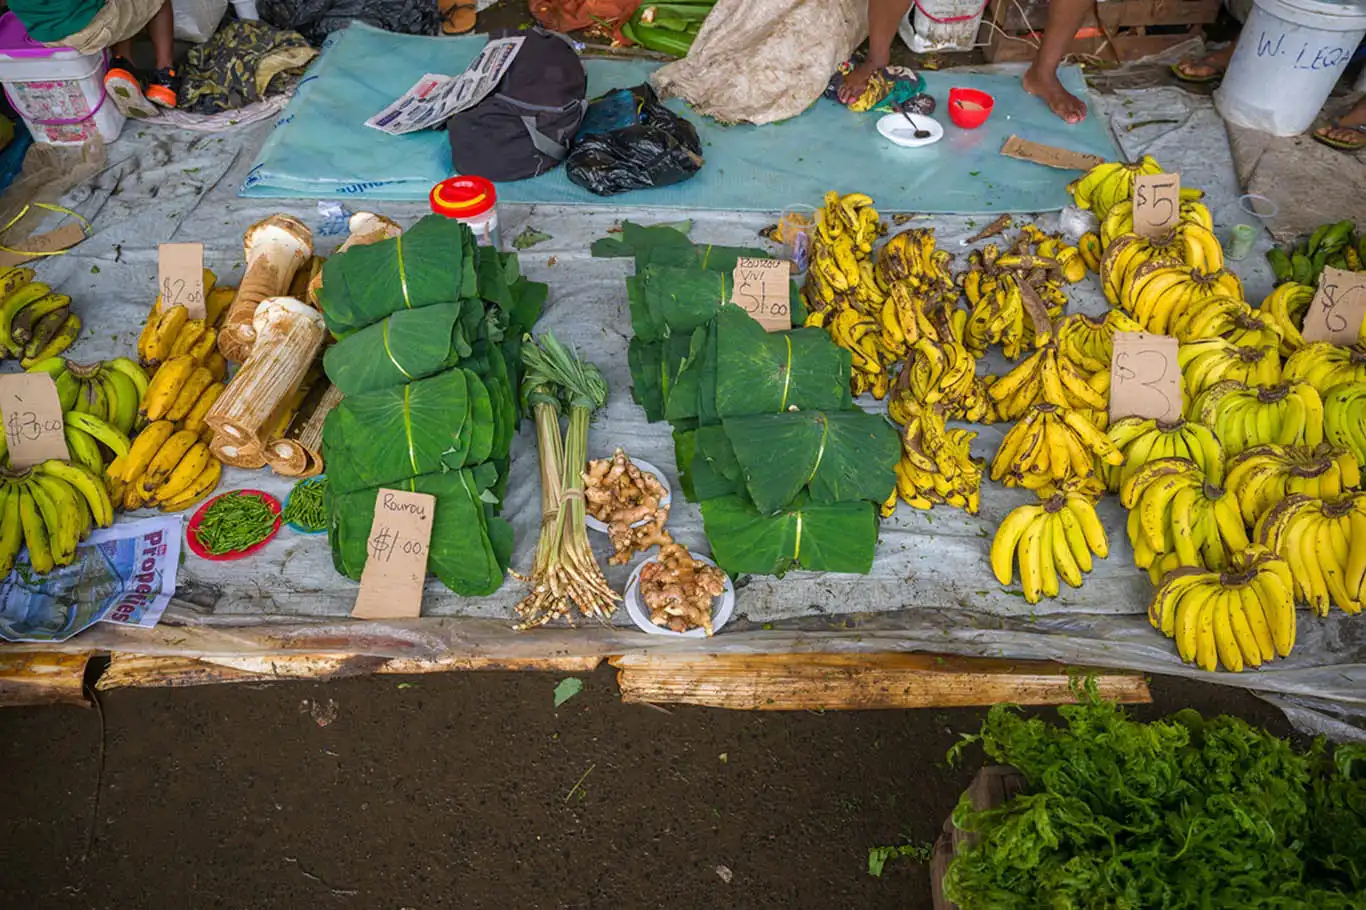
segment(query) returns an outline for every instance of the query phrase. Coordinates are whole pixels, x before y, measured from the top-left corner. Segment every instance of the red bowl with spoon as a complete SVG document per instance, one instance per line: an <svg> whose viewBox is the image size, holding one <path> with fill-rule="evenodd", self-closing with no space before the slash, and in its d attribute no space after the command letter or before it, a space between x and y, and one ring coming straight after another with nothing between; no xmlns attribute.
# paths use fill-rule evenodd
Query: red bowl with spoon
<svg viewBox="0 0 1366 910"><path fill-rule="evenodd" d="M949 93L949 116L953 123L961 128L972 129L979 127L987 120L994 106L994 97L986 92L969 88L952 88Z"/></svg>

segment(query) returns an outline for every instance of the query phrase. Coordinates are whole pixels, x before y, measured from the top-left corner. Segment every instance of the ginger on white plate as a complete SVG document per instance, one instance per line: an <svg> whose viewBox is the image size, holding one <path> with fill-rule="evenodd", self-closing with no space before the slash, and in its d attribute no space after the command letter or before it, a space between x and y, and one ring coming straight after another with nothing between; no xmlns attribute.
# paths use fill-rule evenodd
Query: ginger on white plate
<svg viewBox="0 0 1366 910"><path fill-rule="evenodd" d="M643 566L639 579L640 594L654 624L680 633L701 627L707 636L713 635L712 620L713 599L724 592L726 576L720 569L697 560L681 545L671 543L661 546L657 561L648 562Z"/></svg>
<svg viewBox="0 0 1366 910"><path fill-rule="evenodd" d="M634 553L671 543L673 538L663 529L669 513L669 506L660 504L666 490L653 474L640 471L619 447L611 458L590 461L584 476L587 513L607 525L609 538L616 552L608 560L613 566L628 563Z"/></svg>

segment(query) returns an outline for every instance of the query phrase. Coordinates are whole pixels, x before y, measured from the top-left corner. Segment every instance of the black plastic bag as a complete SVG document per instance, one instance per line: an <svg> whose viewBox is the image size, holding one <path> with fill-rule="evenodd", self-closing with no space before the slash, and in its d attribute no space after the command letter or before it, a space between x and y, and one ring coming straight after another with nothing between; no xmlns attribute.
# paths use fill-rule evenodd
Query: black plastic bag
<svg viewBox="0 0 1366 910"><path fill-rule="evenodd" d="M331 32L345 28L353 21L358 20L387 31L405 34L426 35L438 34L441 19L436 0L259 0L258 8L261 19L274 27L299 32L313 45L320 45Z"/></svg>
<svg viewBox="0 0 1366 910"><path fill-rule="evenodd" d="M643 84L633 88L616 90L591 102L566 161L567 174L571 181L598 195L607 196L638 189L668 186L689 179L700 169L704 161L699 138L693 125L661 104L651 86Z"/></svg>

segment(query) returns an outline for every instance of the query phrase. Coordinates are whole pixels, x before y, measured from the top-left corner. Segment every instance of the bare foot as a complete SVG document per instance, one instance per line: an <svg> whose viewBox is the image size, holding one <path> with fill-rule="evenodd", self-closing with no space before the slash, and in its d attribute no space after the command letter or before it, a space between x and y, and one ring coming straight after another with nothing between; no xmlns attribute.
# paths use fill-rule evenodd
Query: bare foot
<svg viewBox="0 0 1366 910"><path fill-rule="evenodd" d="M847 105L862 96L868 85L871 76L877 68L869 61L865 61L845 76L838 92L840 102Z"/></svg>
<svg viewBox="0 0 1366 910"><path fill-rule="evenodd" d="M1354 152L1366 149L1366 126L1358 125L1349 125L1341 122L1323 126L1313 131L1316 137L1326 140L1331 145L1343 151Z"/></svg>
<svg viewBox="0 0 1366 910"><path fill-rule="evenodd" d="M1203 80L1224 74L1229 64L1236 45L1230 44L1229 46L1210 53L1204 57L1182 61L1175 66L1181 74L1192 80Z"/></svg>
<svg viewBox="0 0 1366 910"><path fill-rule="evenodd" d="M1086 117L1087 109L1085 102L1071 94L1063 87L1054 70L1050 69L1042 73L1032 66L1022 77L1023 88L1030 94L1042 99L1055 114L1069 124L1081 122Z"/></svg>

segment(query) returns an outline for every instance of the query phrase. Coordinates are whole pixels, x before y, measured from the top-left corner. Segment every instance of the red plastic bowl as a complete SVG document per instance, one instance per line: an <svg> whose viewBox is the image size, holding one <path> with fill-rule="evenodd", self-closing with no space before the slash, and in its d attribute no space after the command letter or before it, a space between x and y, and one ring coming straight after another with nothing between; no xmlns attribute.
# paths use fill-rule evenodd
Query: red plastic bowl
<svg viewBox="0 0 1366 910"><path fill-rule="evenodd" d="M197 557L212 561L231 561L251 555L265 546L278 534L281 526L280 514L282 510L279 500L267 493L253 489L241 489L226 492L213 497L198 508L191 519L187 528L186 541L189 548ZM209 553L199 541L197 530L203 519L204 514L213 503L225 496L235 495L259 495L275 515L276 519L271 532L262 540L248 548L215 555Z"/></svg>
<svg viewBox="0 0 1366 910"><path fill-rule="evenodd" d="M994 105L994 97L984 91L968 88L952 88L949 93L949 116L953 123L961 128L972 129L979 127L988 119Z"/></svg>

